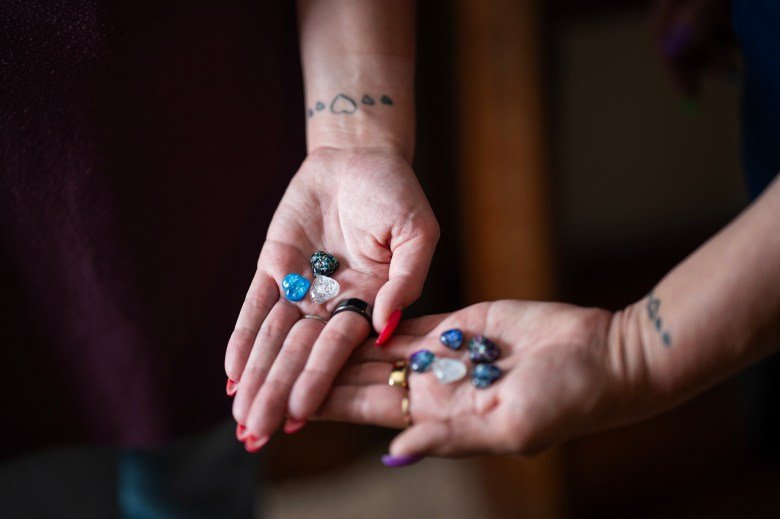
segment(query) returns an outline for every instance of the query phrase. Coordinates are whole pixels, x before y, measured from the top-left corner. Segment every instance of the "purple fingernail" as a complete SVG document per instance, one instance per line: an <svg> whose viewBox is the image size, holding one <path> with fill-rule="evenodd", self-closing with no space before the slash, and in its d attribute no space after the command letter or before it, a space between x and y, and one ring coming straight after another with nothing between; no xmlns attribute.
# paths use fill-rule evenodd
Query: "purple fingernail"
<svg viewBox="0 0 780 519"><path fill-rule="evenodd" d="M410 455L404 456L395 456L388 454L384 454L381 458L382 463L387 467L402 467L406 466L411 465L423 459L423 456Z"/></svg>
<svg viewBox="0 0 780 519"><path fill-rule="evenodd" d="M686 24L676 24L664 35L662 43L664 52L668 57L673 58L678 57L689 43L693 35L691 27Z"/></svg>

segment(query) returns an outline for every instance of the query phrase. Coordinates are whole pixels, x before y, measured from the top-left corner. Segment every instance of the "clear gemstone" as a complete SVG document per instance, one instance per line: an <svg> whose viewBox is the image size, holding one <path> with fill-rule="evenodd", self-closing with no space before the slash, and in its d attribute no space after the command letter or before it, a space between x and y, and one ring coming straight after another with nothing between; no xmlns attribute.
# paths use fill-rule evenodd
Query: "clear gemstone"
<svg viewBox="0 0 780 519"><path fill-rule="evenodd" d="M316 303L321 304L338 295L340 289L340 285L335 279L325 276L316 276L311 287L310 293L312 300Z"/></svg>
<svg viewBox="0 0 780 519"><path fill-rule="evenodd" d="M438 358L432 363L433 372L441 383L446 384L455 382L465 377L467 373L467 369L466 364L456 359L442 358Z"/></svg>

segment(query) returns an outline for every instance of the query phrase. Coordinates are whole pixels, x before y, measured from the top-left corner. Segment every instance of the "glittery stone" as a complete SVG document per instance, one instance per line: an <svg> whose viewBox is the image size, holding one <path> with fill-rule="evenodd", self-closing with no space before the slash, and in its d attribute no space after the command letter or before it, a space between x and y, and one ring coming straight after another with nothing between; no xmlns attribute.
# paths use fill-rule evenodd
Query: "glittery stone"
<svg viewBox="0 0 780 519"><path fill-rule="evenodd" d="M325 276L315 276L314 282L312 284L310 294L312 300L316 303L321 304L338 295L340 290L340 286L338 282L332 278Z"/></svg>
<svg viewBox="0 0 780 519"><path fill-rule="evenodd" d="M447 358L437 358L433 361L432 366L433 372L441 383L446 384L455 382L466 376L468 370L465 364L459 360Z"/></svg>
<svg viewBox="0 0 780 519"><path fill-rule="evenodd" d="M500 355L500 350L495 344L486 337L482 336L477 336L469 341L468 347L470 360L475 363L491 363L497 360Z"/></svg>
<svg viewBox="0 0 780 519"><path fill-rule="evenodd" d="M440 337L440 342L445 346L451 349L456 350L460 349L463 343L464 336L460 329L451 329L442 333Z"/></svg>
<svg viewBox="0 0 780 519"><path fill-rule="evenodd" d="M296 273L291 273L286 275L282 282L282 287L286 298L291 301L300 301L305 295L311 284L308 279Z"/></svg>
<svg viewBox="0 0 780 519"><path fill-rule="evenodd" d="M316 251L311 257L310 261L312 270L315 275L330 276L339 268L339 260L334 256L328 253L321 251Z"/></svg>
<svg viewBox="0 0 780 519"><path fill-rule="evenodd" d="M435 355L429 350L424 349L416 352L411 355L409 361L409 365L411 370L418 373L423 373L429 371L435 359Z"/></svg>
<svg viewBox="0 0 780 519"><path fill-rule="evenodd" d="M482 389L489 386L501 376L501 370L493 364L479 364L473 369L472 376L472 384L476 387Z"/></svg>

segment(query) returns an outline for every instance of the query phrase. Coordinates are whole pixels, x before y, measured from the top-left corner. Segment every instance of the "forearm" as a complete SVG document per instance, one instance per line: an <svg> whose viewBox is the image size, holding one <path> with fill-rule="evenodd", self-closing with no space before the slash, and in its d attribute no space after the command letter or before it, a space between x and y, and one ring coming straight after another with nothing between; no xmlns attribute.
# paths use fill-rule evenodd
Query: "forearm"
<svg viewBox="0 0 780 519"><path fill-rule="evenodd" d="M298 0L301 55L305 87L305 101L307 121L307 145L310 152L319 147L351 148L358 147L390 147L396 149L411 161L414 149L414 3L409 0Z"/></svg>
<svg viewBox="0 0 780 519"><path fill-rule="evenodd" d="M669 273L647 297L617 314L610 335L611 364L625 383L624 403L636 409L636 416L623 416L630 421L672 406L777 350L780 345L780 201L780 178L777 178L761 197L730 224Z"/></svg>

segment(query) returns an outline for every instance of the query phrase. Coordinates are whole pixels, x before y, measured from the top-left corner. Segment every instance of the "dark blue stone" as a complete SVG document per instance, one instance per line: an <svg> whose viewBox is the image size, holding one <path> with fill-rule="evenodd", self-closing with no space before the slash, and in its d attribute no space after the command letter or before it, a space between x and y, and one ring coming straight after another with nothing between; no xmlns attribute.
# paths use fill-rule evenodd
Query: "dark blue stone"
<svg viewBox="0 0 780 519"><path fill-rule="evenodd" d="M435 355L431 351L423 349L413 353L410 357L409 365L411 370L418 373L423 373L429 371L433 362L435 359Z"/></svg>
<svg viewBox="0 0 780 519"><path fill-rule="evenodd" d="M489 386L501 376L501 370L493 364L478 364L474 369L472 373L472 382L475 387L482 389Z"/></svg>
<svg viewBox="0 0 780 519"><path fill-rule="evenodd" d="M338 268L340 264L338 259L334 256L328 253L321 251L317 251L310 257L310 262L314 275L326 276L330 277Z"/></svg>
<svg viewBox="0 0 780 519"><path fill-rule="evenodd" d="M286 275L282 282L282 287L286 298L290 301L296 302L301 300L306 294L311 284L309 280L302 276L296 273L291 273Z"/></svg>
<svg viewBox="0 0 780 519"><path fill-rule="evenodd" d="M469 341L468 347L470 360L475 363L491 363L497 360L500 355L500 350L495 344L486 337L482 336L477 336Z"/></svg>
<svg viewBox="0 0 780 519"><path fill-rule="evenodd" d="M462 331L459 329L451 329L442 333L440 337L440 342L445 346L451 349L456 350L460 349L463 343L464 337Z"/></svg>

